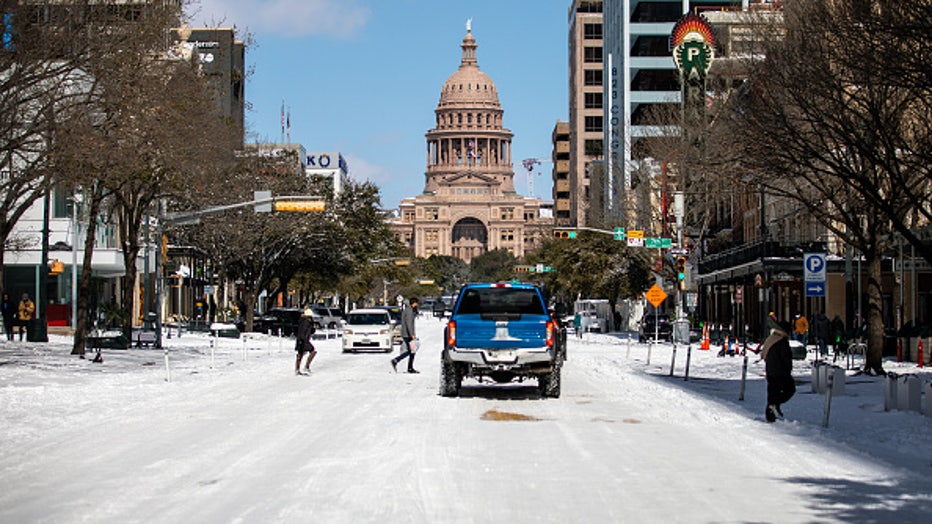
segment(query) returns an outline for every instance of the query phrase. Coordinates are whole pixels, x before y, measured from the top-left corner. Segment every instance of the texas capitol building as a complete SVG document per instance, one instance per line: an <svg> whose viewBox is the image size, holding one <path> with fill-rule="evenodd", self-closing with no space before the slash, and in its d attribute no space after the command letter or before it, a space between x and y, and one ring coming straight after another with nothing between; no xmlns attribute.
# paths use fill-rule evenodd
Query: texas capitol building
<svg viewBox="0 0 932 524"><path fill-rule="evenodd" d="M436 127L427 132L427 166L424 191L421 195L403 199L399 207L399 215L389 222L390 228L400 241L411 248L415 256L449 255L468 262L474 257L491 250L506 249L521 258L552 229L552 217L546 205L542 217L540 200L515 193L512 151L512 132L502 126L503 113L495 84L478 66L476 55L477 44L467 23L467 33L462 42L462 60L459 68L444 83L436 110Z"/></svg>

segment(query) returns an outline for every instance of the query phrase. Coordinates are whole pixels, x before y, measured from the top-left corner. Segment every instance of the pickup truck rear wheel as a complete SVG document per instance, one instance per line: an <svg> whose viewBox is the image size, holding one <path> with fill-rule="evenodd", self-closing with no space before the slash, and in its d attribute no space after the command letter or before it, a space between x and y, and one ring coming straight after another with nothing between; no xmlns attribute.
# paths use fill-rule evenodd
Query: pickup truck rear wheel
<svg viewBox="0 0 932 524"><path fill-rule="evenodd" d="M539 375L538 380L538 385L539 393L542 397L553 398L559 398L561 391L561 370L559 366L556 366L552 372L544 375Z"/></svg>
<svg viewBox="0 0 932 524"><path fill-rule="evenodd" d="M440 391L441 396L448 397L454 397L459 396L462 383L462 375L458 371L455 364L444 359L441 364Z"/></svg>

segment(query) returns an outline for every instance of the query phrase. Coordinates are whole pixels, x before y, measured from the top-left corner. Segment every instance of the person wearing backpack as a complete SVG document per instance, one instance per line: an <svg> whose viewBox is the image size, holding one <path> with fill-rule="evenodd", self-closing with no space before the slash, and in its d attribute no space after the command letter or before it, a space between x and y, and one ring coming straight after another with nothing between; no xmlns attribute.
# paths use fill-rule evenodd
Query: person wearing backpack
<svg viewBox="0 0 932 524"><path fill-rule="evenodd" d="M317 353L316 349L311 341L311 337L316 331L313 319L314 315L310 308L306 308L303 312L298 324L296 331L296 350L295 375L307 375L310 371L309 366ZM308 356L304 365L304 372L301 371L302 358L306 355Z"/></svg>

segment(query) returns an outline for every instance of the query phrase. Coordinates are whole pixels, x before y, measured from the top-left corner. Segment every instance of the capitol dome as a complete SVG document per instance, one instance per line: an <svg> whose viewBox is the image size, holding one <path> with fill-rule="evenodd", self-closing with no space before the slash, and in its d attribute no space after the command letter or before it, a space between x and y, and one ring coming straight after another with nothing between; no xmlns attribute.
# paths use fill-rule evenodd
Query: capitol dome
<svg viewBox="0 0 932 524"><path fill-rule="evenodd" d="M458 70L449 77L442 87L438 109L446 109L463 107L480 108L501 108L495 84L488 75L481 71L477 63L476 54L477 43L469 30L462 41L462 60Z"/></svg>

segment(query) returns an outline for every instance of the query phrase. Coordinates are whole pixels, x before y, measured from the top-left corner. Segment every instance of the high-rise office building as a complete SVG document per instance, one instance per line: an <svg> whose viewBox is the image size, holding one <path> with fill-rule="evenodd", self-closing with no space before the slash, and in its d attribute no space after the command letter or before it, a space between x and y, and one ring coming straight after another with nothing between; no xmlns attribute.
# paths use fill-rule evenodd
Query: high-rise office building
<svg viewBox="0 0 932 524"><path fill-rule="evenodd" d="M637 183L634 174L640 169L650 173L660 172L656 168L662 160L658 158L655 166L641 165L650 138L665 135L664 129L654 119L662 106L681 103L680 83L669 45L672 30L676 22L686 13L727 10L747 5L748 0L605 0L603 4L604 92L604 171L605 215L620 221L637 221L638 208L644 208L631 191ZM648 224L630 224L642 227Z"/></svg>
<svg viewBox="0 0 932 524"><path fill-rule="evenodd" d="M591 192L596 190L592 178L593 169L592 162L601 159L603 154L603 53L602 0L573 0L568 11L569 33L569 138L570 146L569 189L570 217L571 225L585 226L598 222L602 211L590 206ZM592 216L593 211L600 216Z"/></svg>

